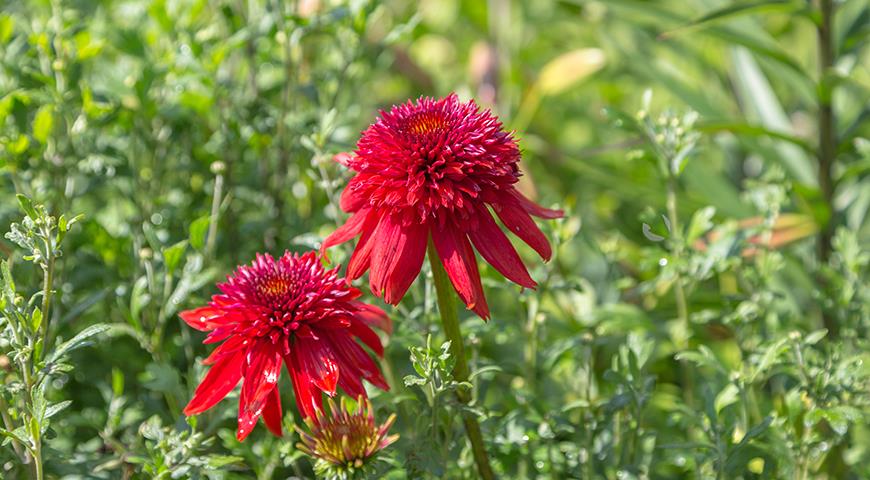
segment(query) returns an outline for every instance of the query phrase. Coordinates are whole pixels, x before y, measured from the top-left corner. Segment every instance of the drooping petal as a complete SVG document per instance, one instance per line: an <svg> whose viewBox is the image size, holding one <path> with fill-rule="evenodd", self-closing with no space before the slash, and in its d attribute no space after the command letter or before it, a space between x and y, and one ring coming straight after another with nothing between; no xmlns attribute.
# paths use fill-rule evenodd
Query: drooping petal
<svg viewBox="0 0 870 480"><path fill-rule="evenodd" d="M327 334L333 345L338 358L339 368L343 371L350 366L360 372L365 379L374 385L384 390L389 391L389 386L381 374L380 370L375 362L364 349L345 332L337 331L332 331Z"/></svg>
<svg viewBox="0 0 870 480"><path fill-rule="evenodd" d="M295 358L295 364L299 366L314 386L331 396L335 395L337 382L340 374L339 367L336 362L334 353L329 342L302 337L297 337L291 348L291 353Z"/></svg>
<svg viewBox="0 0 870 480"><path fill-rule="evenodd" d="M347 276L348 280L354 280L359 277L369 269L372 249L374 245L374 240L377 230L377 222L376 215L370 215L367 222L363 227L361 236L352 254L347 267Z"/></svg>
<svg viewBox="0 0 870 480"><path fill-rule="evenodd" d="M360 319L369 325L378 328L388 334L392 334L392 323L388 315L380 308L376 306L367 304L362 302L355 301L350 303L355 306L358 310L356 317Z"/></svg>
<svg viewBox="0 0 870 480"><path fill-rule="evenodd" d="M264 422L269 430L276 436L281 437L282 435L282 408L279 388L276 386L268 397L262 414Z"/></svg>
<svg viewBox="0 0 870 480"><path fill-rule="evenodd" d="M532 215L540 218L551 219L562 218L565 213L561 210L554 210L545 208L538 205L527 198L516 189L512 189L509 193L517 199L521 207L527 212Z"/></svg>
<svg viewBox="0 0 870 480"><path fill-rule="evenodd" d="M503 195L505 201L494 205L493 209L507 229L525 242L541 256L546 262L552 257L552 250L547 238L534 222L527 211L522 208L514 197L509 195Z"/></svg>
<svg viewBox="0 0 870 480"><path fill-rule="evenodd" d="M402 225L398 218L388 215L381 218L372 252L370 282L371 289L375 295L383 297L385 302L396 306L420 271L425 254L426 239L428 232L428 226L423 224Z"/></svg>
<svg viewBox="0 0 870 480"><path fill-rule="evenodd" d="M460 297L469 309L474 311L485 320L489 318L489 311L484 295L474 253L466 235L458 230L448 222L441 228L433 228L432 237L437 252L450 280Z"/></svg>
<svg viewBox="0 0 870 480"><path fill-rule="evenodd" d="M267 338L262 338L248 352L248 364L244 373L244 378L240 400L239 421L239 428L237 434L240 441L249 434L254 427L265 406L268 396L277 385L280 373L281 359L279 348Z"/></svg>
<svg viewBox="0 0 870 480"><path fill-rule="evenodd" d="M210 408L222 399L237 385L243 374L243 363L245 355L245 349L237 351L231 356L222 359L211 366L209 371L196 389L193 397L184 409L184 413L188 416L198 414Z"/></svg>
<svg viewBox="0 0 870 480"><path fill-rule="evenodd" d="M497 270L510 280L526 288L533 288L537 285L531 278L525 266L511 243L495 222L486 207L478 208L476 217L478 221L477 228L469 230L468 235L478 252Z"/></svg>
<svg viewBox="0 0 870 480"><path fill-rule="evenodd" d="M348 241L357 236L361 231L370 211L368 209L358 211L351 216L345 223L326 238L323 243L320 250L321 254L331 247Z"/></svg>
<svg viewBox="0 0 870 480"><path fill-rule="evenodd" d="M219 345L207 358L202 361L202 365L212 365L224 358L237 352L238 350L246 348L247 342L244 336L232 336L226 340L223 344Z"/></svg>
<svg viewBox="0 0 870 480"><path fill-rule="evenodd" d="M298 364L292 352L284 357L287 369L290 375L297 405L303 418L316 418L316 412L322 410L322 398L319 390L314 389L310 377L302 369Z"/></svg>
<svg viewBox="0 0 870 480"><path fill-rule="evenodd" d="M348 329L350 333L358 338L366 345L374 351L378 356L383 357L384 349L379 337L368 325L361 321L353 321L350 325Z"/></svg>

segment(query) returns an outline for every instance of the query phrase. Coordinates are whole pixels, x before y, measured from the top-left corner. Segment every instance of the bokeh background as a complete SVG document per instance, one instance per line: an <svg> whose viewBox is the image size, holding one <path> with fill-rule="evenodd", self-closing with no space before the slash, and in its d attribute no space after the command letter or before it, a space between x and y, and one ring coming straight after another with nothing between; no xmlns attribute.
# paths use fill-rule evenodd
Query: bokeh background
<svg viewBox="0 0 870 480"><path fill-rule="evenodd" d="M261 427L241 445L233 437L236 401L228 399L190 425L179 413L202 375L203 335L182 325L175 313L205 302L223 276L258 253L311 250L344 219L336 200L349 175L331 156L349 150L381 109L422 96L460 95L494 111L519 138L524 153L522 190L542 204L567 209L565 220L540 224L557 247L555 258L544 266L522 248L540 289L521 292L489 268L482 268L494 318L488 323L462 312L474 370L474 399L494 467L506 478L868 478L868 249L870 194L870 56L866 47L870 14L868 1L577 0L524 2L515 0L336 1L320 0L4 0L0 12L0 151L2 170L0 222L5 227L21 218L13 193L26 194L55 213L85 214L66 241L60 263L50 335L66 338L96 322L113 326L71 359L75 369L52 378L48 398L73 402L52 420L46 456L48 478L311 478L311 462L296 450L294 432L276 440ZM400 306L390 310L395 326L383 365L393 390L371 393L380 419L395 411L400 440L386 452L373 478L477 478L438 358L441 341L429 276L423 275ZM38 291L41 274L7 241L19 291ZM27 478L8 446L0 452L3 476ZM675 162L672 136L692 147ZM7 360L0 375L7 387L17 379ZM345 262L350 244L333 250L333 262ZM404 386L406 374L424 377L421 385ZM284 377L284 406L292 405L292 390ZM826 7L833 9L830 33L823 30ZM835 114L830 122L820 113L828 104ZM286 425L297 420L287 407Z"/></svg>

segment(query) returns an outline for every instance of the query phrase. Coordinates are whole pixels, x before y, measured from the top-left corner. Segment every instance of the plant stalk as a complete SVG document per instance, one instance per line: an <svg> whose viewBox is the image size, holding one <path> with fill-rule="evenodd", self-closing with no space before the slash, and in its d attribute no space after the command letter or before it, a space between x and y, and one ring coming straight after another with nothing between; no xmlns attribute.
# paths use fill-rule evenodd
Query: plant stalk
<svg viewBox="0 0 870 480"><path fill-rule="evenodd" d="M454 294L449 279L430 237L428 245L428 256L432 270L439 311L445 335L450 342L450 350L455 362L453 373L454 379L458 382L468 382L470 373L467 361L457 313ZM471 445L474 459L480 476L485 480L492 480L496 478L489 461L479 424L473 413L462 411L462 417L467 436ZM456 395L459 401L464 404L468 404L471 400L470 392L463 390L457 390Z"/></svg>
<svg viewBox="0 0 870 480"><path fill-rule="evenodd" d="M835 9L834 0L819 0L820 18L817 27L819 57L818 116L819 147L818 152L818 168L819 186L829 215L820 229L817 245L817 253L820 264L828 263L832 250L832 239L836 222L834 220L834 204L835 184L832 171L837 151L835 125L836 125L832 102L834 83L830 76L835 63L833 28L833 20ZM833 339L839 335L839 326L831 313L823 309L822 314L823 324ZM821 279L822 285L827 284L827 279Z"/></svg>
<svg viewBox="0 0 870 480"><path fill-rule="evenodd" d="M677 210L677 181L674 175L670 174L668 179L667 188L666 204L673 248L673 255L677 260L683 256L683 238ZM684 331L684 338L681 347L684 351L690 348L691 326L689 321L687 296L682 281L682 276L677 270L674 285L675 299L678 320ZM693 377L690 362L683 360L681 367L684 397L687 404L691 405L693 400Z"/></svg>

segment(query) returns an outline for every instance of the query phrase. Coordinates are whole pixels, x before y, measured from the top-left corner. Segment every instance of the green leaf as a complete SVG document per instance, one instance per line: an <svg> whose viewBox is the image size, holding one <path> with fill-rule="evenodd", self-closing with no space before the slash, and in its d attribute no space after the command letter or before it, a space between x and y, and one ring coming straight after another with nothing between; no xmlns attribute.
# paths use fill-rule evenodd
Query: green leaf
<svg viewBox="0 0 870 480"><path fill-rule="evenodd" d="M26 196L21 194L17 194L16 197L19 203L20 207L27 216L32 220L36 221L40 217L33 205L31 200Z"/></svg>
<svg viewBox="0 0 870 480"><path fill-rule="evenodd" d="M740 391L738 387L733 383L729 383L716 397L714 402L716 414L719 414L724 408L737 402Z"/></svg>
<svg viewBox="0 0 870 480"><path fill-rule="evenodd" d="M53 125L53 107L50 105L43 105L36 113L33 123L33 137L38 141L43 144L46 142L52 131Z"/></svg>
<svg viewBox="0 0 870 480"><path fill-rule="evenodd" d="M208 216L204 216L197 219L190 224L189 231L189 240L192 247L197 250L202 250L205 245L206 237L210 222L210 218Z"/></svg>
<svg viewBox="0 0 870 480"><path fill-rule="evenodd" d="M690 222L686 236L686 242L690 244L713 228L712 218L715 214L715 208L708 206L695 212Z"/></svg>
<svg viewBox="0 0 870 480"><path fill-rule="evenodd" d="M46 410L43 418L48 419L54 416L72 404L73 401L67 400L61 402L50 405Z"/></svg>
<svg viewBox="0 0 870 480"><path fill-rule="evenodd" d="M33 332L39 331L43 318L42 312L39 308L35 308L31 315L31 327Z"/></svg>
<svg viewBox="0 0 870 480"><path fill-rule="evenodd" d="M106 324L96 324L88 327L81 331L72 338L58 346L48 359L49 364L60 360L69 353L74 350L90 344L89 340L93 337L102 333L108 330L110 326Z"/></svg>
<svg viewBox="0 0 870 480"><path fill-rule="evenodd" d="M702 27L709 23L713 22L755 13L770 12L790 12L804 7L800 4L790 0L766 0L760 1L733 4L712 11L692 21L686 25L665 33L661 37L670 37L675 35Z"/></svg>
<svg viewBox="0 0 870 480"><path fill-rule="evenodd" d="M166 272L170 275L174 274L180 264L188 244L188 240L183 240L169 247L162 250L164 263L166 268Z"/></svg>

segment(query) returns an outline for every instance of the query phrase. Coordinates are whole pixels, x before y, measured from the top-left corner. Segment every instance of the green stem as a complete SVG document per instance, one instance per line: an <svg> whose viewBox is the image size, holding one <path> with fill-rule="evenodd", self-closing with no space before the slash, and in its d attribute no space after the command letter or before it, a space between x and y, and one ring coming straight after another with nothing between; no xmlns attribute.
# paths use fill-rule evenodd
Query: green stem
<svg viewBox="0 0 870 480"><path fill-rule="evenodd" d="M430 237L428 247L428 256L432 271L442 325L446 336L450 342L450 350L455 362L453 373L454 379L458 382L467 382L470 374L461 333L454 295L449 279ZM492 480L496 478L488 459L479 423L472 413L463 410L462 416L467 436L471 445L474 459L480 476L485 480ZM457 390L456 395L461 403L468 404L471 400L470 392L466 390Z"/></svg>
<svg viewBox="0 0 870 480"><path fill-rule="evenodd" d="M833 0L819 0L820 18L817 28L819 54L818 119L819 146L818 155L818 169L819 185L829 216L820 230L817 245L817 253L820 263L827 263L832 251L832 239L835 225L834 216L834 204L835 184L832 172L837 150L836 125L832 102L834 84L830 76L835 64L833 21L835 7ZM835 338L839 335L839 327L834 316L824 308L822 312L824 326L828 331L830 337ZM828 281L820 275L821 285L827 285Z"/></svg>
<svg viewBox="0 0 870 480"><path fill-rule="evenodd" d="M52 233L50 228L46 228L45 233L45 249L46 267L44 270L42 308L42 319L40 327L40 335L43 341L43 352L47 351L48 337L48 329L50 317L50 305L52 293L55 260L54 253L54 247L52 244Z"/></svg>
<svg viewBox="0 0 870 480"><path fill-rule="evenodd" d="M683 254L684 241L678 215L677 204L677 184L676 177L672 174L668 177L666 204L670 226L670 232L672 240L674 260L679 260ZM677 268L674 284L675 300L678 319L683 330L683 342L680 346L684 351L690 348L691 326L689 321L687 296L683 285L682 276ZM684 399L690 406L693 402L693 377L690 364L683 360L681 368L683 384Z"/></svg>

